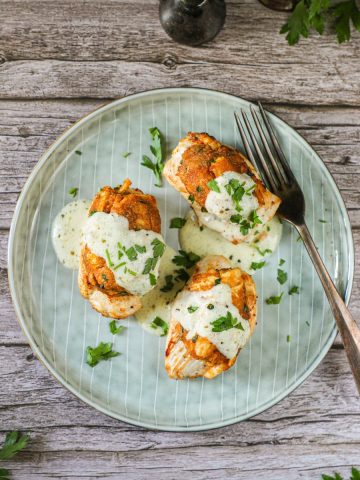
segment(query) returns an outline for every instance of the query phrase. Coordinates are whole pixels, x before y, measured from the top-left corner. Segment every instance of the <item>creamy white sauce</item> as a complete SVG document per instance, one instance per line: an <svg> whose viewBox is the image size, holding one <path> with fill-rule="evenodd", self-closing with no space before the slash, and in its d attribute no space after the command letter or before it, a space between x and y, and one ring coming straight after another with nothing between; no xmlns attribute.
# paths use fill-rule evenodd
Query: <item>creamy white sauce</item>
<svg viewBox="0 0 360 480"><path fill-rule="evenodd" d="M157 335L161 335L163 332L161 328L154 329L150 325L156 317L159 317L170 325L171 311L172 303L178 291L182 289L184 282L182 281L175 281L176 270L180 268L171 261L177 253L170 247L168 245L161 260L159 268L159 275L157 285L141 299L142 307L135 315L136 318L144 329L153 334ZM165 276L173 275L173 279L174 287L169 291L165 292L161 290L167 282Z"/></svg>
<svg viewBox="0 0 360 480"><path fill-rule="evenodd" d="M233 358L246 343L250 336L250 327L249 322L241 317L237 308L232 304L231 289L227 284L219 284L209 290L192 292L186 289L179 293L174 301L171 313L172 318L183 326L188 331L187 336L189 340L198 335L206 338L217 347L220 352L229 359ZM222 317L226 317L229 313L242 325L243 330L236 328L232 328L219 332L214 332L212 322Z"/></svg>
<svg viewBox="0 0 360 480"><path fill-rule="evenodd" d="M61 263L66 267L72 269L77 269L79 266L79 260L81 237L81 230L87 219L87 213L91 202L88 200L80 200L82 199L66 204L58 214L55 219L52 226L52 238L54 249L60 263Z"/></svg>
<svg viewBox="0 0 360 480"><path fill-rule="evenodd" d="M229 259L233 267L238 267L250 274L254 274L255 270L250 267L253 262L259 263L265 261L267 257L271 256L278 247L282 233L282 225L277 217L273 217L271 221L263 225L259 231L257 243L248 244L244 243L236 245L227 240L219 233L207 227L200 227L193 212L190 211L187 217L187 221L180 231L179 236L180 245L183 250L193 252L202 257L209 255L222 255Z"/></svg>
<svg viewBox="0 0 360 480"><path fill-rule="evenodd" d="M259 208L259 204L254 192L255 183L249 175L230 171L224 173L215 179L216 183L219 188L220 192L211 190L207 196L205 204L206 212L194 205L200 223L205 225L214 230L221 233L225 238L231 241L236 240L244 240L252 237L254 231L258 230L258 225L256 225L246 234L241 233L239 224L231 222L230 218L235 215L239 215L246 220L253 211L256 211L260 220L264 223L263 210ZM231 180L237 180L241 186L246 190L236 206L232 197L225 188ZM241 209L236 209L237 206Z"/></svg>
<svg viewBox="0 0 360 480"><path fill-rule="evenodd" d="M114 214L109 214L102 212L96 212L88 218L83 228L83 235L82 242L87 245L92 252L105 260L108 267L114 275L116 283L124 288L129 292L136 295L143 295L153 288L149 273L143 273L148 260L154 257L154 242L158 241L164 244L162 236L152 231L144 230L139 230L135 231L130 229L128 221L125 217ZM151 273L157 280L159 271L160 257L155 266L151 269ZM129 249L133 248L134 255L130 255Z"/></svg>

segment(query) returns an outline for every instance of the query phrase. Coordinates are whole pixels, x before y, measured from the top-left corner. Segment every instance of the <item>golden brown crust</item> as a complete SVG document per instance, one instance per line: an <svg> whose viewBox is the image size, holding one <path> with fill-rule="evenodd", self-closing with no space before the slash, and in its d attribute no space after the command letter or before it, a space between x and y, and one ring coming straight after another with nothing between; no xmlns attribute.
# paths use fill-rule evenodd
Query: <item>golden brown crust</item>
<svg viewBox="0 0 360 480"><path fill-rule="evenodd" d="M93 307L104 316L115 318L125 318L133 314L141 308L140 298L127 292L124 288L116 284L114 276L110 268L108 268L105 260L91 252L87 245L83 245L80 254L80 264L78 281L81 294L90 301ZM89 208L89 216L95 212L115 213L126 217L129 222L129 228L133 230L145 229L160 233L161 227L161 221L155 198L151 195L144 194L140 189L130 189L131 181L126 179L123 184L115 188L105 186L96 194Z"/></svg>
<svg viewBox="0 0 360 480"><path fill-rule="evenodd" d="M211 378L228 369L235 363L237 355L231 359L226 358L207 338L199 336L187 340L188 331L183 328L180 323L171 321L165 355L166 357L165 364L167 372L170 377L179 379L187 377L192 378L199 376ZM191 291L204 291L213 288L217 279L230 286L232 294L232 302L244 320L249 321L250 333L254 330L256 322L256 288L252 277L238 268L216 268L217 259L226 260L220 256L208 257L206 270L197 268L185 287ZM188 374L187 368L195 360L202 362L195 374ZM180 361L171 357L177 355L176 347L180 344L182 345L181 353L182 357Z"/></svg>
<svg viewBox="0 0 360 480"><path fill-rule="evenodd" d="M266 188L258 177L253 167L247 159L238 151L217 141L215 138L205 133L197 133L189 132L186 138L191 143L190 147L186 149L182 156L182 161L178 169L178 175L189 193L194 196L195 201L202 207L205 207L206 198L210 190L207 184L210 181L220 176L224 173L230 171L249 175L256 184L254 194L257 198L260 206L264 205L265 201Z"/></svg>

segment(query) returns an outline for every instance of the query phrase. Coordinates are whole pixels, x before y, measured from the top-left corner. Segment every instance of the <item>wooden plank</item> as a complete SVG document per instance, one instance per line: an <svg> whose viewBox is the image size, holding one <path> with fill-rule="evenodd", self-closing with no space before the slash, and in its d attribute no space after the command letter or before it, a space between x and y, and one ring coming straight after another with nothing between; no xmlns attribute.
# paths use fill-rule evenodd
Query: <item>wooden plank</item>
<svg viewBox="0 0 360 480"><path fill-rule="evenodd" d="M221 429L178 435L153 431L129 425L106 416L77 399L56 381L39 361L32 355L29 346L1 346L0 350L1 370L0 376L2 387L0 394L1 416L1 431L12 429L34 432L34 442L31 442L31 451L88 450L109 452L121 450L133 450L183 448L205 445L247 446L279 444L297 444L300 438L303 444L311 446L315 443L320 445L353 444L360 441L358 434L358 419L360 415L360 406L354 382L343 350L332 349L321 364L308 379L289 396L275 406L250 420ZM128 431L140 432L137 436L129 437ZM107 442L102 444L100 440L103 435L108 437ZM346 404L347 418L343 415ZM35 413L41 409L41 417ZM65 429L65 434L60 433Z"/></svg>
<svg viewBox="0 0 360 480"><path fill-rule="evenodd" d="M339 64L320 63L307 69L304 76L304 65L297 63L291 64L291 82L288 81L289 67L288 63L273 63L271 57L268 64L261 64L255 61L251 64L238 65L223 63L214 64L205 61L170 65L170 69L167 65L146 62L110 61L89 62L49 60L37 61L12 61L3 63L0 69L0 98L10 99L25 98L118 98L133 92L146 90L150 87L155 88L188 86L212 88L243 96L251 100L260 100L265 102L331 105L360 105L360 99L357 86L360 82L360 71L353 60L344 57ZM273 79L270 86L268 78ZM16 77L16 84L12 81Z"/></svg>
<svg viewBox="0 0 360 480"><path fill-rule="evenodd" d="M4 100L0 102L0 227L8 229L19 193L37 160L62 131L79 118L100 105L104 101L88 100L70 100L32 101L28 102ZM292 125L309 141L323 158L338 183L355 227L360 226L359 195L360 155L358 146L360 137L360 109L333 107L299 107L269 105L270 109Z"/></svg>
<svg viewBox="0 0 360 480"><path fill-rule="evenodd" d="M144 2L103 0L101 3L95 2L80 3L69 0L58 2L51 0L37 1L35 8L33 2L25 1L2 0L2 5L8 16L1 29L0 40L2 55L9 60L42 60L51 59L77 61L96 60L121 60L135 62L146 62L161 63L172 69L178 63L207 61L211 58L212 63L252 64L287 63L291 67L297 63L303 65L305 79L310 68L324 64L337 66L341 73L344 59L351 59L356 56L360 43L360 37L355 34L351 43L338 46L333 33L322 36L313 35L310 41L302 41L300 47L289 47L283 36L278 33L289 14L267 10L259 2L245 0L227 1L227 17L225 26L216 40L201 47L191 48L174 43L163 31L159 22L158 1L154 0ZM291 78L291 70L286 73Z"/></svg>
<svg viewBox="0 0 360 480"><path fill-rule="evenodd" d="M359 447L358 424L360 405L343 350L331 350L325 360L303 384L282 402L254 418L236 425L205 432L180 434L151 431L128 425L110 418L85 405L56 383L42 365L30 355L27 347L0 347L1 383L6 387L0 392L1 418L6 430L19 428L30 433L32 439L26 451L19 454L15 461L6 464L15 479L25 477L31 479L60 477L69 479L94 478L148 479L151 474L159 478L180 478L186 470L194 479L229 478L247 479L256 470L256 478L269 479L269 472L277 478L320 478L321 473L331 473L334 469L347 476L350 465L357 465Z"/></svg>

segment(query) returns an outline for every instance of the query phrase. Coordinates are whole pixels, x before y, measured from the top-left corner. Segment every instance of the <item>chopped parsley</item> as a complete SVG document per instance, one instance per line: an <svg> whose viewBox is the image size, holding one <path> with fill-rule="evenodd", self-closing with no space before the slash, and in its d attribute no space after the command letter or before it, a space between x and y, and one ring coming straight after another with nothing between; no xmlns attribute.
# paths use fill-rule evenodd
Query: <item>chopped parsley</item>
<svg viewBox="0 0 360 480"><path fill-rule="evenodd" d="M7 432L4 444L0 450L0 460L8 460L12 458L20 451L25 448L27 444L30 437L29 434L22 435L17 431ZM3 474L8 475L10 473L6 471ZM0 471L1 473L1 468Z"/></svg>
<svg viewBox="0 0 360 480"><path fill-rule="evenodd" d="M188 197L189 202L194 203L195 197L194 199L194 195L190 194Z"/></svg>
<svg viewBox="0 0 360 480"><path fill-rule="evenodd" d="M177 229L181 228L185 225L186 221L186 219L178 217L171 219L170 224L170 228L177 228Z"/></svg>
<svg viewBox="0 0 360 480"><path fill-rule="evenodd" d="M149 278L150 284L151 286L155 286L157 282L156 276L152 273L149 273Z"/></svg>
<svg viewBox="0 0 360 480"><path fill-rule="evenodd" d="M220 189L216 181L216 180L213 179L208 182L207 183L208 188L213 191L217 193L220 193Z"/></svg>
<svg viewBox="0 0 360 480"><path fill-rule="evenodd" d="M125 252L130 261L132 261L136 260L138 255L137 254L136 250L134 246L133 246L129 248Z"/></svg>
<svg viewBox="0 0 360 480"><path fill-rule="evenodd" d="M230 311L228 311L226 315L226 316L219 317L219 318L212 322L211 321L211 325L213 325L212 331L215 332L220 332L228 330L232 328L236 328L240 330L244 330L243 326L242 326L241 322L238 322L237 318L232 316L232 315Z"/></svg>
<svg viewBox="0 0 360 480"><path fill-rule="evenodd" d="M215 285L217 285L221 283L221 278L216 278L214 284Z"/></svg>
<svg viewBox="0 0 360 480"><path fill-rule="evenodd" d="M199 307L197 306L189 306L187 309L189 313L193 313L197 310L198 310Z"/></svg>
<svg viewBox="0 0 360 480"><path fill-rule="evenodd" d="M136 244L134 246L137 252L140 253L144 253L146 252L146 248L145 246L141 246Z"/></svg>
<svg viewBox="0 0 360 480"><path fill-rule="evenodd" d="M287 335L286 339L289 344L291 341L291 336L289 335Z"/></svg>
<svg viewBox="0 0 360 480"><path fill-rule="evenodd" d="M109 266L112 267L114 266L114 264L111 259L110 256L110 254L107 248L105 251L105 252L108 262Z"/></svg>
<svg viewBox="0 0 360 480"><path fill-rule="evenodd" d="M168 332L169 327L168 326L167 322L164 321L164 320L157 316L150 325L150 327L154 329L160 328L164 331L163 332L161 336L165 336Z"/></svg>
<svg viewBox="0 0 360 480"><path fill-rule="evenodd" d="M161 288L159 289L163 292L167 292L172 290L174 286L173 277L173 275L166 275L165 278L165 285Z"/></svg>
<svg viewBox="0 0 360 480"><path fill-rule="evenodd" d="M215 308L213 304L208 304L207 307L209 310L213 310Z"/></svg>
<svg viewBox="0 0 360 480"><path fill-rule="evenodd" d="M150 146L150 150L154 157L155 162L151 160L147 155L143 155L141 165L152 170L155 176L156 180L155 186L160 187L162 186L162 174L164 167L163 143L163 139L161 133L157 127L153 127L149 129L152 139L152 143Z"/></svg>
<svg viewBox="0 0 360 480"><path fill-rule="evenodd" d="M249 214L248 219L249 221L253 223L252 228L256 225L258 224L262 224L262 223L261 219L258 216L256 210L254 210Z"/></svg>
<svg viewBox="0 0 360 480"><path fill-rule="evenodd" d="M241 185L238 179L233 178L230 181L225 187L226 190L228 194L231 198L237 211L241 211L242 209L240 205L241 200L245 193L245 189L244 188L245 183L244 181Z"/></svg>
<svg viewBox="0 0 360 480"><path fill-rule="evenodd" d="M272 250L267 248L263 250L262 251L259 247L255 246L254 248L256 249L261 256L265 256L267 253L271 254L272 252Z"/></svg>
<svg viewBox="0 0 360 480"><path fill-rule="evenodd" d="M74 199L77 195L79 189L77 188L79 187L75 187L71 188L68 192Z"/></svg>
<svg viewBox="0 0 360 480"><path fill-rule="evenodd" d="M172 260L172 262L179 266L182 266L188 269L192 267L200 260L200 256L197 255L192 252L186 252L183 250L179 250L180 255L176 255Z"/></svg>
<svg viewBox="0 0 360 480"><path fill-rule="evenodd" d="M189 280L190 276L186 270L182 268L180 269L175 270L176 275L175 278L176 281L182 281L186 282Z"/></svg>
<svg viewBox="0 0 360 480"><path fill-rule="evenodd" d="M298 294L299 294L299 287L295 285L292 287L291 287L288 293L289 295Z"/></svg>
<svg viewBox="0 0 360 480"><path fill-rule="evenodd" d="M279 262L279 266L282 266L286 261L285 260L281 258Z"/></svg>
<svg viewBox="0 0 360 480"><path fill-rule="evenodd" d="M114 335L121 333L121 332L126 328L122 325L117 326L117 322L114 320L112 320L109 324L109 326L110 332Z"/></svg>
<svg viewBox="0 0 360 480"><path fill-rule="evenodd" d="M76 150L75 153L76 154L80 156L82 155L82 152L80 150Z"/></svg>
<svg viewBox="0 0 360 480"><path fill-rule="evenodd" d="M308 327L310 327L310 323L306 320L306 322L305 322Z"/></svg>
<svg viewBox="0 0 360 480"><path fill-rule="evenodd" d="M98 346L94 347L88 346L86 350L86 362L89 366L93 367L97 365L101 361L106 361L110 359L119 355L120 353L112 350L112 342L105 343L101 341Z"/></svg>
<svg viewBox="0 0 360 480"><path fill-rule="evenodd" d="M322 219L319 219L319 222L322 223L327 223L327 221Z"/></svg>
<svg viewBox="0 0 360 480"><path fill-rule="evenodd" d="M266 304L271 305L275 305L280 304L283 295L283 291L279 296L272 296L266 299Z"/></svg>
<svg viewBox="0 0 360 480"><path fill-rule="evenodd" d="M158 260L163 254L165 250L165 244L159 240L155 238L151 243L153 247L153 257L150 257L146 260L144 268L142 273L144 274L148 274L153 270L154 270L157 264Z"/></svg>
<svg viewBox="0 0 360 480"><path fill-rule="evenodd" d="M287 281L287 273L281 269L278 269L277 272L277 278L278 282L282 285L283 284Z"/></svg>
<svg viewBox="0 0 360 480"><path fill-rule="evenodd" d="M199 184L196 188L196 191L200 193L203 189L202 188Z"/></svg>
<svg viewBox="0 0 360 480"><path fill-rule="evenodd" d="M257 270L263 268L266 264L266 262L264 261L260 262L252 262L250 268L253 270Z"/></svg>
<svg viewBox="0 0 360 480"><path fill-rule="evenodd" d="M126 158L130 156L131 154L131 152L125 152L123 153L122 154L123 158Z"/></svg>
<svg viewBox="0 0 360 480"><path fill-rule="evenodd" d="M125 263L127 262L122 262L113 267L114 270L116 270L121 267L127 264Z"/></svg>

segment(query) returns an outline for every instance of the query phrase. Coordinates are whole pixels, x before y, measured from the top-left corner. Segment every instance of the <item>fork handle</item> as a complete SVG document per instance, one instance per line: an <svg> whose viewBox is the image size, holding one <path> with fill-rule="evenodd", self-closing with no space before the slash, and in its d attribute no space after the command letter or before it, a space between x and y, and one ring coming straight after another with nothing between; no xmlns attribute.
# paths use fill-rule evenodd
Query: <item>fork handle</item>
<svg viewBox="0 0 360 480"><path fill-rule="evenodd" d="M360 395L360 330L338 291L335 286L320 256L310 233L305 223L299 225L295 225L302 239L318 274L326 294L342 338L345 349L358 390Z"/></svg>

